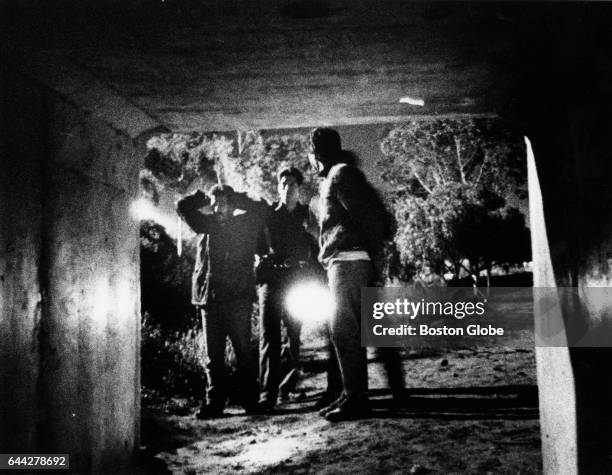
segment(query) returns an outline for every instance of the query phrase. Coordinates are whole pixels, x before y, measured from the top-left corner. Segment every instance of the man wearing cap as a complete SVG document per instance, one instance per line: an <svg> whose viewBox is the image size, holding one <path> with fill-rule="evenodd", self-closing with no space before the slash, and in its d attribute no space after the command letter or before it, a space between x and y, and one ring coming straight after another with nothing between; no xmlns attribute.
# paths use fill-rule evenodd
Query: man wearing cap
<svg viewBox="0 0 612 475"><path fill-rule="evenodd" d="M349 420L367 416L370 410L367 394L367 365L365 348L361 348L361 318L360 311L361 289L382 282L383 256L383 243L390 235L388 215L380 199L361 171L350 163L351 154L342 150L339 133L331 128L316 128L311 135L311 151L309 158L311 165L324 179L321 186L319 215L320 231L319 243L320 247L319 260L327 270L330 291L335 301L335 310L330 323L330 333L340 368L343 389L341 397L320 413L331 421Z"/></svg>
<svg viewBox="0 0 612 475"><path fill-rule="evenodd" d="M252 305L255 287L253 268L258 235L268 213L268 204L251 200L245 194L237 193L228 185L214 185L208 196L199 190L177 202L177 212L195 233L200 234L192 284L192 303L198 307L201 313L205 340L207 384L206 402L197 413L197 417L203 419L220 417L223 413L227 397L225 357L226 336L230 338L236 357L240 383L241 403L247 412L256 412L258 394L256 361L252 358L250 345ZM241 214L234 213L238 209L245 211Z"/></svg>

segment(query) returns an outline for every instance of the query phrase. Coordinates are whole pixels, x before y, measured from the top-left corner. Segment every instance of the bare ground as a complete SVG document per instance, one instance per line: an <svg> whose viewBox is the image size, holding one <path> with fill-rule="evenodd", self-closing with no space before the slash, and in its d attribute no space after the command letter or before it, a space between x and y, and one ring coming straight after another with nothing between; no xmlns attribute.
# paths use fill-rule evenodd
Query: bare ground
<svg viewBox="0 0 612 475"><path fill-rule="evenodd" d="M371 357L369 364L370 387L374 411L369 419L331 424L309 408L324 388L325 374L321 363L325 357L321 339L314 335L307 337L304 356L306 372L300 386L304 399L280 405L276 414L268 416L245 416L239 407L230 407L225 418L201 422L192 416L194 402L175 400L170 403L145 405L143 413L143 441L146 451L165 463L170 471L177 474L260 473L512 473L541 473L540 442L533 342L526 338L506 347L477 348L449 351L405 351L403 363L406 377L407 395L398 407L393 405L386 384L381 364ZM524 305L519 311L529 311Z"/></svg>

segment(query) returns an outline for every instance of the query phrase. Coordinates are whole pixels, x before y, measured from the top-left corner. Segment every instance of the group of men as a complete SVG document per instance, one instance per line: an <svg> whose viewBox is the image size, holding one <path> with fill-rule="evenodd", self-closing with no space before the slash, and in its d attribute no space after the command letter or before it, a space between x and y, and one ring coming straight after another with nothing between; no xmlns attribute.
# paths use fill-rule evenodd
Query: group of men
<svg viewBox="0 0 612 475"><path fill-rule="evenodd" d="M227 397L225 358L226 336L230 338L237 361L241 403L247 413L268 413L273 410L280 392L281 396L295 386L299 356L300 324L285 312L284 300L290 286L318 261L326 271L329 288L335 305L328 327L331 345L328 387L318 404L321 414L331 421L360 418L368 415L366 352L361 346L360 289L382 282L383 242L389 235L388 215L378 196L361 171L348 161L337 130L317 127L311 134L309 160L312 167L322 179L318 220L318 245L307 231L309 208L299 202L299 189L303 181L302 172L292 167L281 170L278 176L279 201L271 206L263 201L255 201L225 185L214 185L207 195L199 191L177 202L177 212L200 238L193 278L192 301L201 311L205 340L207 383L206 401L197 414L200 419L222 416ZM260 324L260 364L258 383L256 361L250 354L252 300L256 286L259 294ZM294 364L281 382L281 321L285 322L289 343L289 360ZM257 272L253 273L254 261L258 261Z"/></svg>

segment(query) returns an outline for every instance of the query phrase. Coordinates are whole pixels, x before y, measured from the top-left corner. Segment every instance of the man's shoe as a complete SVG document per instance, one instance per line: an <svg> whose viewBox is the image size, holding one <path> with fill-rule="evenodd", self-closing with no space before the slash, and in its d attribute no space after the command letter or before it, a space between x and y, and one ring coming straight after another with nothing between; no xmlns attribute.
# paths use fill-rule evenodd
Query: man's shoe
<svg viewBox="0 0 612 475"><path fill-rule="evenodd" d="M367 398L361 398L355 399L351 398L347 398L335 408L325 414L325 419L331 422L336 422L368 418L370 414L370 407Z"/></svg>
<svg viewBox="0 0 612 475"><path fill-rule="evenodd" d="M319 415L325 417L327 413L332 411L339 407L345 400L346 396L342 394L330 404L319 411Z"/></svg>
<svg viewBox="0 0 612 475"><path fill-rule="evenodd" d="M317 411L327 408L335 401L340 397L336 394L326 391L318 399L313 406L313 409Z"/></svg>
<svg viewBox="0 0 612 475"><path fill-rule="evenodd" d="M219 418L223 416L223 408L221 407L213 406L209 404L204 404L206 405L202 405L195 415L196 418L200 420Z"/></svg>
<svg viewBox="0 0 612 475"><path fill-rule="evenodd" d="M274 408L275 404L268 402L270 401L265 400L259 402L253 406L245 407L246 414L250 415L254 415L271 414L274 412Z"/></svg>

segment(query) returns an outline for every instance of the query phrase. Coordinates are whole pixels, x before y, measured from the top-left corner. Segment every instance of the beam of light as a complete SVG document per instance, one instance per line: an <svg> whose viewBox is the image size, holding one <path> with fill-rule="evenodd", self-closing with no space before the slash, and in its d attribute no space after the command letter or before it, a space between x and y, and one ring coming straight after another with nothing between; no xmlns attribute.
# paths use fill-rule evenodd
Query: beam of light
<svg viewBox="0 0 612 475"><path fill-rule="evenodd" d="M177 217L177 255L180 257L182 254L182 219L179 217Z"/></svg>
<svg viewBox="0 0 612 475"><path fill-rule="evenodd" d="M172 216L165 213L155 206L149 201L143 198L139 198L130 204L130 214L132 218L139 221L146 220L151 220L163 226L168 234L175 239L180 235L176 219Z"/></svg>
<svg viewBox="0 0 612 475"><path fill-rule="evenodd" d="M295 285L289 291L286 297L285 304L287 309L292 316L306 324L319 324L329 319L334 309L334 303L331 294L326 286L317 281L305 281Z"/></svg>
<svg viewBox="0 0 612 475"><path fill-rule="evenodd" d="M425 103L423 99L414 98L407 96L403 97L401 97L399 101L400 103L404 103L416 106L421 106L421 107L425 105Z"/></svg>

